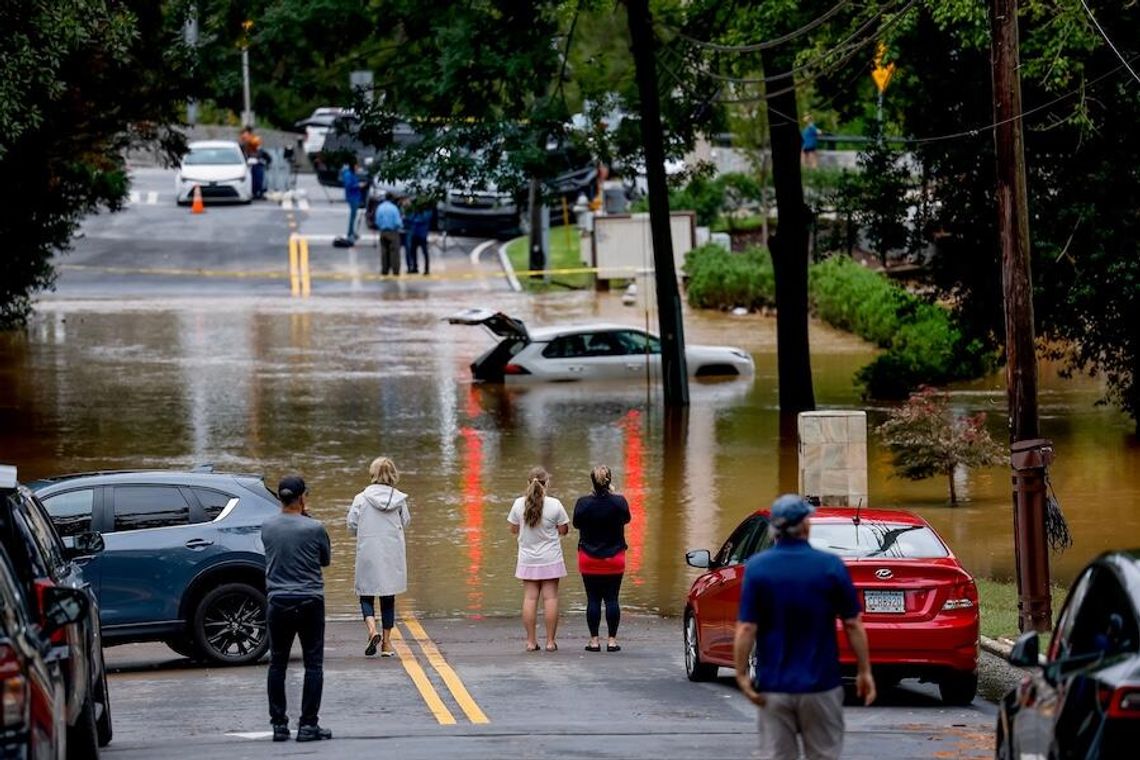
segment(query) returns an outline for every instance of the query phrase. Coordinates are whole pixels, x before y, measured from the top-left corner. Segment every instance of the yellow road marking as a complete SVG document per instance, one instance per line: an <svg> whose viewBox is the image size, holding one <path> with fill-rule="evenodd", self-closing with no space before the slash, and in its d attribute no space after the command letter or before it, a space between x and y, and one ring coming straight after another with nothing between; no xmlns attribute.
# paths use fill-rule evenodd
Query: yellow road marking
<svg viewBox="0 0 1140 760"><path fill-rule="evenodd" d="M402 620L421 647L428 661L440 676L462 710L473 724L485 724L491 722L471 696L462 681L440 653L437 647L418 620L413 615L403 614Z"/></svg>
<svg viewBox="0 0 1140 760"><path fill-rule="evenodd" d="M410 648L404 641L399 629L393 629L391 636L392 643L403 666L438 723L442 725L456 725L456 719L444 703Z"/></svg>

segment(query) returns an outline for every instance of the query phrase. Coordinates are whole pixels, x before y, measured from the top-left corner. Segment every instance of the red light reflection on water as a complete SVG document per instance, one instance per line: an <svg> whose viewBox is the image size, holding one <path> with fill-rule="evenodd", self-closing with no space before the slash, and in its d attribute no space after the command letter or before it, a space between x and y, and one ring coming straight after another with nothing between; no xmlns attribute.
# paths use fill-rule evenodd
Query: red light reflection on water
<svg viewBox="0 0 1140 760"><path fill-rule="evenodd" d="M462 498L463 526L466 538L468 563L465 581L468 588L467 607L471 618L481 618L484 598L481 573L483 561L483 508L484 496L482 480L483 444L478 431L465 426L458 430L464 442Z"/></svg>
<svg viewBox="0 0 1140 760"><path fill-rule="evenodd" d="M624 464L625 480L623 491L630 505L631 521L627 530L626 540L628 545L626 574L634 584L640 586L644 581L640 574L643 553L645 524L644 503L645 494L643 422L639 410L631 409L622 417L621 426L624 432Z"/></svg>

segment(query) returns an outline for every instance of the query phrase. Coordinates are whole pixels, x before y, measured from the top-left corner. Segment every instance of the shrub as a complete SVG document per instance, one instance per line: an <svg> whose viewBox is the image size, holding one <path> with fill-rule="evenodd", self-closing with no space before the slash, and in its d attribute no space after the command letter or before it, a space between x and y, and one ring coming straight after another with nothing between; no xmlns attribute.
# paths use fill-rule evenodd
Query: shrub
<svg viewBox="0 0 1140 760"><path fill-rule="evenodd" d="M834 257L811 267L810 273L810 297L818 317L833 326L855 333L887 350L857 373L856 379L869 396L877 398L902 398L919 386L972 378L985 374L994 366L994 357L977 341L967 341L949 312L910 293L884 276L843 257Z"/></svg>
<svg viewBox="0 0 1140 760"><path fill-rule="evenodd" d="M913 480L919 480L939 475L947 477L951 504L958 504L953 475L958 467L976 468L996 465L1004 461L1005 450L989 434L985 427L985 413L967 417L955 415L950 408L948 396L929 388L924 388L910 396L907 402L891 412L888 420L877 428L892 453L894 465L900 476Z"/></svg>
<svg viewBox="0 0 1140 760"><path fill-rule="evenodd" d="M699 308L729 309L740 306L753 310L774 304L775 285L771 259L766 249L755 247L740 253L733 253L716 244L707 244L688 252L683 269L688 279L686 294L689 305Z"/></svg>

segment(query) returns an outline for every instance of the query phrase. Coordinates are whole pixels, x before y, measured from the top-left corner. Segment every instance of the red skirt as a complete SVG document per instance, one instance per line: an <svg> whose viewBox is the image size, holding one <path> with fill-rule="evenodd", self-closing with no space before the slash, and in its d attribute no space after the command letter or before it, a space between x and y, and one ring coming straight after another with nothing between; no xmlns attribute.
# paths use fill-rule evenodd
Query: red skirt
<svg viewBox="0 0 1140 760"><path fill-rule="evenodd" d="M583 575L619 575L625 572L625 559L626 551L622 551L612 557L606 558L593 557L580 549L578 553L578 570Z"/></svg>

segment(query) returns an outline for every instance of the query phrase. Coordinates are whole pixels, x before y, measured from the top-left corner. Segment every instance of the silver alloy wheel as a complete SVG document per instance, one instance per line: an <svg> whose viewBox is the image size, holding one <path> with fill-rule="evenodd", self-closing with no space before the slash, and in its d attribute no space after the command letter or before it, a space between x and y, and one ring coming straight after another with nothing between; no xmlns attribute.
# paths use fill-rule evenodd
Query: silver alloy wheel
<svg viewBox="0 0 1140 760"><path fill-rule="evenodd" d="M203 624L212 655L217 659L242 658L249 656L261 646L267 634L264 611L255 600L246 595L234 592L215 600L204 616Z"/></svg>
<svg viewBox="0 0 1140 760"><path fill-rule="evenodd" d="M692 675L699 657L698 649L696 623L694 617L690 615L686 620L685 631L685 665L687 674Z"/></svg>

